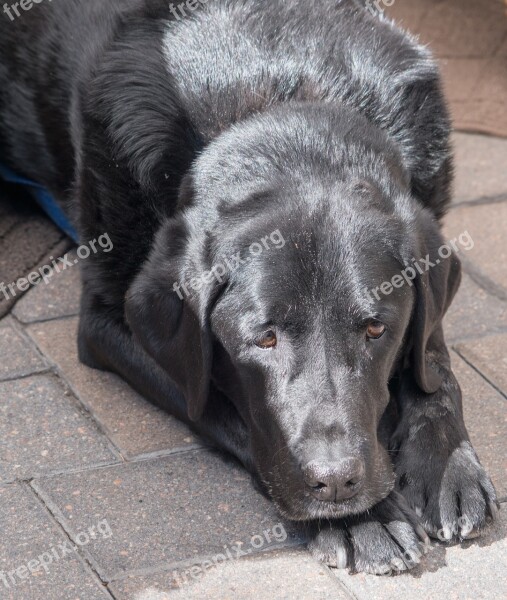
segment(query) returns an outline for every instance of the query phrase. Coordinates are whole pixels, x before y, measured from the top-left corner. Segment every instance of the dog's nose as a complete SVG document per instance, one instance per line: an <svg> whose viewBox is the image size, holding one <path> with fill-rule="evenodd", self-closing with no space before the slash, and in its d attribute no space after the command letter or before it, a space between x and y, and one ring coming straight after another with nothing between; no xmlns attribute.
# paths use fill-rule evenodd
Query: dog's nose
<svg viewBox="0 0 507 600"><path fill-rule="evenodd" d="M348 499L356 495L362 487L365 473L364 461L354 457L348 457L336 462L322 462L315 460L308 463L303 469L303 473L304 479L312 495L316 498L323 501L338 501Z"/></svg>

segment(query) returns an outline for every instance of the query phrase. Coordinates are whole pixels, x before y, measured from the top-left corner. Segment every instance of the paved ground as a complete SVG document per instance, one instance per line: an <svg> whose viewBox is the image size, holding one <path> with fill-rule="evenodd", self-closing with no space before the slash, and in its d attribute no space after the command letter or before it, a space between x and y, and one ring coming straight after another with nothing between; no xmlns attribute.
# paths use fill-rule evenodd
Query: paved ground
<svg viewBox="0 0 507 600"><path fill-rule="evenodd" d="M507 505L502 512L498 525L480 540L450 547L436 545L420 568L397 577L383 578L332 571L314 562L290 531L286 540L274 509L253 488L246 473L201 444L184 426L152 407L115 376L90 370L77 363L75 341L79 295L77 266L54 277L52 284L32 289L0 325L0 598L8 600L63 600L208 598L217 600L302 598L323 599L488 599L507 596ZM461 252L465 271L464 283L445 324L455 368L464 390L466 416L474 445L493 478L501 498L507 503L507 142L471 135L457 135L458 177L454 206L445 222L448 240L467 230L475 243L473 249ZM247 556L231 561L239 542ZM203 570L199 566L214 558L221 565Z"/></svg>

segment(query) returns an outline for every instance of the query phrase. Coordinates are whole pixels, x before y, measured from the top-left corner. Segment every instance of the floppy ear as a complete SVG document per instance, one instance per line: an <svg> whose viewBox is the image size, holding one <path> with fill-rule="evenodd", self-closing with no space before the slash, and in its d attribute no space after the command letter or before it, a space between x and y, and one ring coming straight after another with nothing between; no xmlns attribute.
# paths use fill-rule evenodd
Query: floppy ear
<svg viewBox="0 0 507 600"><path fill-rule="evenodd" d="M205 244L196 242L195 232L189 232L184 222L172 220L164 224L157 235L151 255L132 284L126 296L125 312L127 321L135 336L149 355L166 371L185 396L189 418L196 422L203 414L208 397L212 359L212 343L209 322L209 313L213 291L212 283L205 283L202 277L207 271L201 251ZM189 287L193 277L199 278L200 286Z"/></svg>
<svg viewBox="0 0 507 600"><path fill-rule="evenodd" d="M421 216L423 220L418 243L417 263L424 273L418 273L415 279L416 297L412 328L413 342L412 350L414 374L417 384L425 393L435 393L440 387L443 379L438 365L449 366L449 357L443 335L442 320L458 289L461 279L461 264L455 253L445 244L435 221L425 211ZM439 254L441 247L443 256ZM443 257L450 253L448 257Z"/></svg>

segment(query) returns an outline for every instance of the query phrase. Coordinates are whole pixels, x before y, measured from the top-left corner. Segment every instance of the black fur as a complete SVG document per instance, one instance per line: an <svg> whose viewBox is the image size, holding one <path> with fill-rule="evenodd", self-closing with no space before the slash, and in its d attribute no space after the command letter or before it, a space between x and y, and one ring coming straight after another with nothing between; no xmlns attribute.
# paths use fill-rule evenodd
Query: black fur
<svg viewBox="0 0 507 600"><path fill-rule="evenodd" d="M240 459L256 474L285 517L308 523L313 552L328 563L374 572L406 568L402 552L414 554L425 535L394 483L419 514L427 531L469 535L469 526L456 528L462 510L476 530L495 509L495 492L471 448L462 415L460 389L452 373L440 322L459 284L459 261L453 256L378 302L364 292L388 281L414 259L433 258L443 241L439 224L449 202L451 176L450 125L435 64L428 52L387 21L374 18L354 0L210 0L184 19L176 19L163 0L68 0L59 4L41 3L15 21L0 18L0 158L14 170L47 186L75 222L83 243L107 232L115 251L95 254L83 263L83 292L79 341L80 360L91 366L116 371L143 394ZM338 475L329 465L360 465L356 491L339 500L324 495ZM175 287L225 264L224 273L182 297ZM365 338L365 328L372 319L387 324L387 333L377 340ZM264 350L255 344L266 329L276 331L278 347ZM310 486L308 468L317 461L328 469L316 486ZM252 256L249 246L264 238L265 244L259 256Z"/></svg>

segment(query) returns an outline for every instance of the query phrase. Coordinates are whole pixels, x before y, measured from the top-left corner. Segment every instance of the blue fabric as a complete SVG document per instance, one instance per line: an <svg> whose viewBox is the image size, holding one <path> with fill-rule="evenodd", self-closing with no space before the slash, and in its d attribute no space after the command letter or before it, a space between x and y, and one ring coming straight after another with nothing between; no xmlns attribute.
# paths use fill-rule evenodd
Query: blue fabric
<svg viewBox="0 0 507 600"><path fill-rule="evenodd" d="M72 238L77 243L78 239L77 233L71 224L69 220L61 208L44 187L37 183L33 182L18 175L13 172L7 167L0 163L0 178L10 183L22 185L30 188L36 201L40 206L59 228Z"/></svg>

